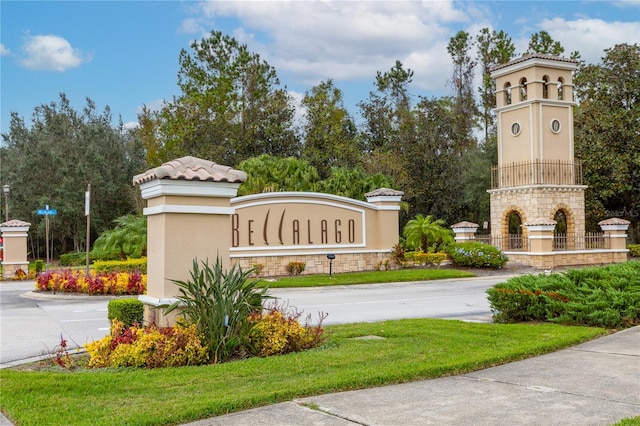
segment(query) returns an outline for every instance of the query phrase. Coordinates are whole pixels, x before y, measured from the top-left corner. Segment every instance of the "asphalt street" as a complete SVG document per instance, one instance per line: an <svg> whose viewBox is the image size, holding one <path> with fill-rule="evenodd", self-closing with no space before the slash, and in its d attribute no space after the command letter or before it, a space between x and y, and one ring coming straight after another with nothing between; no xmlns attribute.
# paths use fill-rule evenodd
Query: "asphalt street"
<svg viewBox="0 0 640 426"><path fill-rule="evenodd" d="M485 322L491 322L491 315L485 291L496 283L506 281L505 276L419 282L293 289L271 289L270 294L278 299L278 303L287 305L312 316L312 321L317 321L319 311L328 315L322 324L328 325L341 323L373 322L391 319L414 318L443 318ZM114 297L100 296L40 295L33 291L35 287L33 282L0 282L0 368L12 365L52 353L64 338L70 350L81 348L85 344L108 335L107 304Z"/></svg>

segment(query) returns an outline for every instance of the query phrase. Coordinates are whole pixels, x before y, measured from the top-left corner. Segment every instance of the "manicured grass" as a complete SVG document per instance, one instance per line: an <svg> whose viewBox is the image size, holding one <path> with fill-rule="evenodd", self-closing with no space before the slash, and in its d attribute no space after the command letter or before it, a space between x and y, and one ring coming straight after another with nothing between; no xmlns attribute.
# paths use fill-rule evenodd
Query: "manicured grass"
<svg viewBox="0 0 640 426"><path fill-rule="evenodd" d="M285 277L281 277L274 281L266 281L262 284L271 288L308 287L360 284L367 284L397 282L420 281L455 278L475 277L475 275L471 273L463 271L448 269L401 269L403 270L385 271L377 271L350 273L328 275L305 275Z"/></svg>
<svg viewBox="0 0 640 426"><path fill-rule="evenodd" d="M327 328L328 342L320 348L304 352L268 358L256 358L216 365L149 370L119 369L64 371L30 371L0 370L0 408L14 422L21 425L172 425L311 395L391 384L463 373L549 352L588 340L607 332L603 329L542 324L480 324L446 320L420 319L331 326ZM377 340L361 340L353 338L371 335L385 337Z"/></svg>

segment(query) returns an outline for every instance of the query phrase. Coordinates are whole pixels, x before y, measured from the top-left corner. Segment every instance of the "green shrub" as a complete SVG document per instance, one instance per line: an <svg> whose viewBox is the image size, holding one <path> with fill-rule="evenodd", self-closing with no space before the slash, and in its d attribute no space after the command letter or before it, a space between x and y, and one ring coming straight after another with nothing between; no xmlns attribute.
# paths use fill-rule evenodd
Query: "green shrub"
<svg viewBox="0 0 640 426"><path fill-rule="evenodd" d="M155 326L150 326L142 328L134 326L128 328L120 321L114 320L111 327L111 334L102 339L89 343L85 347L90 356L89 367L93 368L110 367L144 367L148 368L171 367L190 365L200 365L207 362L207 352L200 342L195 325L184 327L180 326L159 328Z"/></svg>
<svg viewBox="0 0 640 426"><path fill-rule="evenodd" d="M417 252L408 252L404 255L406 260L405 265L408 263L412 263L412 265L420 265L424 266L429 265L440 266L440 264L446 260L448 256L446 253L426 253L419 251Z"/></svg>
<svg viewBox="0 0 640 426"><path fill-rule="evenodd" d="M325 339L322 321L327 316L321 314L317 326L310 326L310 314L303 325L298 321L303 313L296 310L287 309L283 310L276 306L266 312L254 312L250 317L250 322L253 324L248 336L248 350L253 355L263 357L297 352L316 347L323 343Z"/></svg>
<svg viewBox="0 0 640 426"><path fill-rule="evenodd" d="M630 244L626 246L629 251L630 258L631 257L637 258L640 257L640 244Z"/></svg>
<svg viewBox="0 0 640 426"><path fill-rule="evenodd" d="M627 327L640 324L640 261L629 261L621 264L570 270L562 274L540 275L529 275L511 278L505 283L499 284L488 290L488 299L496 322L538 321L547 321L572 325L584 325L611 328Z"/></svg>
<svg viewBox="0 0 640 426"><path fill-rule="evenodd" d="M35 263L35 267L34 267L36 274L38 274L44 271L44 261L42 260L36 260Z"/></svg>
<svg viewBox="0 0 640 426"><path fill-rule="evenodd" d="M144 306L142 302L134 298L127 298L125 299L117 299L111 300L108 304L108 319L112 322L116 319L122 322L126 328L128 328L136 324L140 325L143 323L144 311Z"/></svg>
<svg viewBox="0 0 640 426"><path fill-rule="evenodd" d="M289 275L299 275L304 271L306 267L306 263L304 262L296 262L294 261L289 263L287 266L287 271Z"/></svg>
<svg viewBox="0 0 640 426"><path fill-rule="evenodd" d="M147 258L137 258L133 259L128 259L124 261L115 260L113 261L97 261L93 263L93 267L96 272L101 273L128 272L128 273L139 272L143 274L147 274Z"/></svg>
<svg viewBox="0 0 640 426"><path fill-rule="evenodd" d="M221 261L218 257L213 267L206 262L199 263L195 258L190 274L192 279L185 281L171 280L178 286L179 294L173 304L164 307L166 315L179 308L181 316L190 324L194 324L201 337L211 362L217 363L226 361L239 354L242 349L252 325L249 321L249 316L256 308L261 310L263 299L267 298L267 287L258 288L259 280L248 280L254 272L253 268L244 272L236 263L228 272L223 270Z"/></svg>
<svg viewBox="0 0 640 426"><path fill-rule="evenodd" d="M452 243L447 246L447 254L452 258L455 265L482 268L488 267L489 268L501 269L508 260L508 257L503 254L499 249L491 245L473 241L459 243Z"/></svg>
<svg viewBox="0 0 640 426"><path fill-rule="evenodd" d="M76 252L72 253L67 253L60 256L59 262L61 266L80 266L86 264L86 252Z"/></svg>

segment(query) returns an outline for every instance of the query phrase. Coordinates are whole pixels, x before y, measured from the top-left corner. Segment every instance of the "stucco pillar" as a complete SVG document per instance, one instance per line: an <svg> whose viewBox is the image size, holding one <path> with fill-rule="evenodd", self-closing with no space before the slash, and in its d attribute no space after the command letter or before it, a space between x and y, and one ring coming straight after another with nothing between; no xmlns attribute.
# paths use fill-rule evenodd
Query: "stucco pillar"
<svg viewBox="0 0 640 426"><path fill-rule="evenodd" d="M21 270L28 275L27 242L28 233L31 224L23 221L14 219L0 224L0 231L2 235L4 246L4 255L2 263L3 271L3 280L15 278L17 270Z"/></svg>
<svg viewBox="0 0 640 426"><path fill-rule="evenodd" d="M468 221L465 221L454 224L451 227L455 235L455 241L460 243L472 240L475 240L475 234L479 226L479 225Z"/></svg>
<svg viewBox="0 0 640 426"><path fill-rule="evenodd" d="M386 188L380 188L365 194L367 202L375 206L377 210L375 228L376 226L377 243L375 248L382 249L390 249L399 242L399 213L401 200L404 192ZM371 224L366 225L371 227Z"/></svg>
<svg viewBox="0 0 640 426"><path fill-rule="evenodd" d="M553 240L554 236L553 234L556 223L556 221L544 218L539 218L532 221L528 221L523 224L527 230L529 247L529 251L533 253L544 253L553 251Z"/></svg>
<svg viewBox="0 0 640 426"><path fill-rule="evenodd" d="M604 220L598 223L604 233L607 248L613 250L622 250L626 251L626 245L627 231L630 225L630 221L618 218L609 218L611 219Z"/></svg>
<svg viewBox="0 0 640 426"><path fill-rule="evenodd" d="M166 318L159 306L172 303L180 292L172 280L189 280L194 259L199 262L206 261L212 266L219 256L225 269L230 267L231 226L230 217L233 211L229 200L236 196L239 185L246 180L246 173L205 160L192 157L182 157L134 177L133 183L140 187L142 198L148 201L144 213L147 217L147 294L138 297L145 305L145 321L164 326L173 325L176 317Z"/></svg>

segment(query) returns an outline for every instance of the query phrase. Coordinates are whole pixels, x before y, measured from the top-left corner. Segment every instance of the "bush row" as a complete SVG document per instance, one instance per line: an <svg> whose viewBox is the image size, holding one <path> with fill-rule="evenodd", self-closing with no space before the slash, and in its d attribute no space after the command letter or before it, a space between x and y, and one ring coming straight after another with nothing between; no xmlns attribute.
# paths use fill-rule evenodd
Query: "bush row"
<svg viewBox="0 0 640 426"><path fill-rule="evenodd" d="M104 274L98 273L91 271L88 277L84 271L75 271L68 269L60 271L48 271L38 276L36 280L36 289L43 291L47 291L77 293L82 293L94 295L100 294L117 295L135 295L146 293L147 276L138 272L126 273L114 273Z"/></svg>
<svg viewBox="0 0 640 426"><path fill-rule="evenodd" d="M508 257L502 253L499 249L491 245L475 241L469 241L467 242L450 244L447 248L447 253L452 259L455 265L480 268L491 268L500 269L507 263Z"/></svg>
<svg viewBox="0 0 640 426"><path fill-rule="evenodd" d="M497 285L487 291L495 322L546 321L574 325L582 325L612 328L627 327L640 324L640 261L629 261L624 263L606 266L570 270L564 273L545 275L528 275L511 278L505 283Z"/></svg>
<svg viewBox="0 0 640 426"><path fill-rule="evenodd" d="M143 327L136 324L128 326L118 318L123 312L115 313L115 317L111 318L111 303L110 305L111 333L102 339L89 343L85 347L90 356L89 367L95 368L112 367L137 367L152 368L207 364L210 360L207 348L197 331L196 325L185 326L179 324L173 327L158 327L154 325ZM300 313L290 310L284 311L274 308L262 313L253 312L248 319L251 327L242 344L242 348L237 352L239 356L254 356L263 357L286 354L313 348L325 341L324 331L321 325L311 326L308 321L303 325L298 321ZM128 306L143 305L139 301L133 300Z"/></svg>
<svg viewBox="0 0 640 426"><path fill-rule="evenodd" d="M135 272L147 273L147 258L143 257L144 258L131 258L124 261L95 261L92 268L101 273L126 272L132 273Z"/></svg>

